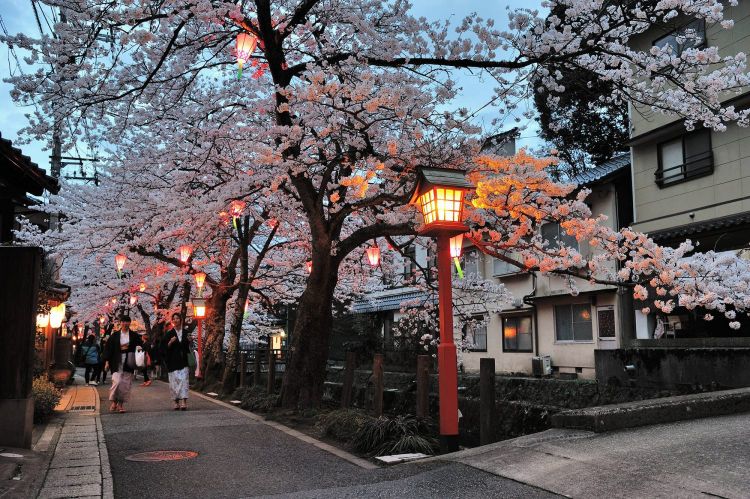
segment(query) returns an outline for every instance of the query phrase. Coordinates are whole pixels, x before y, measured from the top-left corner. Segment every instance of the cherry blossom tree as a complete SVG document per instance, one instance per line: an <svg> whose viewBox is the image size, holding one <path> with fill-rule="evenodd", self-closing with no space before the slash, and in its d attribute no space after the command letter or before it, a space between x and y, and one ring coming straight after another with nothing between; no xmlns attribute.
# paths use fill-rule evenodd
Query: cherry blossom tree
<svg viewBox="0 0 750 499"><path fill-rule="evenodd" d="M507 28L497 28L495 20L472 16L455 25L411 17L408 2L397 0L266 0L223 2L216 0L133 1L102 4L91 0L42 0L60 10L64 18L55 28L56 37L36 40L20 35L7 41L30 52L29 63L40 63L40 71L11 78L17 100L38 105L27 130L28 136L47 137L54 128L73 139L85 126L90 136L120 151L133 128L158 138L166 129L231 129L236 140L225 153L243 159L269 195L278 196L285 220L304 223L312 267L299 300L292 355L284 380L283 402L287 407L317 405L322 395L331 319L331 307L346 259L373 238L414 233L414 213L406 205L415 180L415 165L465 167L477 151L478 129L472 125L469 112L452 104L458 92L454 71L476 71L493 83L496 93L490 104L503 119L531 94L530 82L547 87L554 106L554 95L565 90L561 72L547 70L551 66L587 71L612 84L614 102L625 100L686 119L688 126L705 125L721 131L729 121L746 125L747 113L722 104L722 98L748 85L744 54L721 55L715 47L695 47L676 54L666 48L636 49L631 42L653 26L685 15L732 28L719 0L621 1L549 0L540 7L563 15L543 15L524 9L510 12ZM258 50L250 56L252 78L237 79L232 69L235 38L243 32L258 40ZM563 264L578 265L574 256L558 254L526 267L565 271ZM505 235L508 221L495 211L498 228L474 235L478 244ZM225 183L237 198L254 191L239 172ZM566 188L546 183L537 200L545 205L544 195L562 196ZM207 208L192 223L212 225L217 207ZM583 235L592 225L570 219L570 230ZM477 193L477 200L491 203L481 208L490 214L494 197ZM560 203L585 217L580 199L576 204ZM226 128L205 124L221 120Z"/></svg>

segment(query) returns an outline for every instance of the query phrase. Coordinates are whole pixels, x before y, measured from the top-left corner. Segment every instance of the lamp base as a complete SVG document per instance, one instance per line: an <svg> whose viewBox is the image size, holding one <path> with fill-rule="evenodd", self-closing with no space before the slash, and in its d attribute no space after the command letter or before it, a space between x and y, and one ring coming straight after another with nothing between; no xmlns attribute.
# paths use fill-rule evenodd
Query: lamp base
<svg viewBox="0 0 750 499"><path fill-rule="evenodd" d="M440 451L444 454L446 453L455 452L459 450L459 435L440 435L439 438Z"/></svg>

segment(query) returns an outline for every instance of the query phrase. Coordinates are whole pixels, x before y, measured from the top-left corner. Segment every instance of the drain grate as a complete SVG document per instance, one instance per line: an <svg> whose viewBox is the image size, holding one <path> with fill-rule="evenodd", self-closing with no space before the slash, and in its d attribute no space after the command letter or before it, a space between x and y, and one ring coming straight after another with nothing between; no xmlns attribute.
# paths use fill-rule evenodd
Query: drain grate
<svg viewBox="0 0 750 499"><path fill-rule="evenodd" d="M154 451L139 453L125 457L127 461L148 462L171 461L190 459L197 457L199 453L192 451Z"/></svg>
<svg viewBox="0 0 750 499"><path fill-rule="evenodd" d="M70 409L70 411L91 411L95 410L95 406L91 405L92 406L75 406Z"/></svg>

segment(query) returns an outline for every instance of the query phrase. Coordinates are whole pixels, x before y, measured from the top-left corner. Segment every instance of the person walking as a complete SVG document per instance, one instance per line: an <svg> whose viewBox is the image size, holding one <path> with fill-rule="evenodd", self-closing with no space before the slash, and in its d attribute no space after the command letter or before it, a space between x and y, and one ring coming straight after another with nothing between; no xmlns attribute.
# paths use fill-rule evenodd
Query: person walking
<svg viewBox="0 0 750 499"><path fill-rule="evenodd" d="M151 345L148 334L144 333L141 338L143 344L143 348L145 355L145 362L142 368L143 377L144 381L141 386L147 387L151 385L152 382L149 376L149 371L151 368L152 361L151 360L151 354L152 350Z"/></svg>
<svg viewBox="0 0 750 499"><path fill-rule="evenodd" d="M174 403L173 410L187 410L187 401L189 390L189 376L188 357L190 341L187 332L183 326L180 313L174 313L171 318L172 320L171 327L166 333L162 341L162 356L166 362L171 396Z"/></svg>
<svg viewBox="0 0 750 499"><path fill-rule="evenodd" d="M86 384L98 385L97 379L99 374L99 369L101 358L101 351L94 335L90 334L81 346L81 351L83 360L85 367L85 372L84 376Z"/></svg>
<svg viewBox="0 0 750 499"><path fill-rule="evenodd" d="M105 384L107 376L107 371L105 368L105 361L103 357L103 353L106 348L107 342L110 336L109 332L104 331L104 334L99 342L100 352L100 362L98 371L97 382L100 384Z"/></svg>
<svg viewBox="0 0 750 499"><path fill-rule="evenodd" d="M120 318L120 331L113 332L108 341L104 352L105 368L112 373L112 384L109 391L110 411L124 413L125 411L124 405L129 399L136 367L135 358L136 347L142 346L141 338L138 334L130 330L130 316L122 314Z"/></svg>

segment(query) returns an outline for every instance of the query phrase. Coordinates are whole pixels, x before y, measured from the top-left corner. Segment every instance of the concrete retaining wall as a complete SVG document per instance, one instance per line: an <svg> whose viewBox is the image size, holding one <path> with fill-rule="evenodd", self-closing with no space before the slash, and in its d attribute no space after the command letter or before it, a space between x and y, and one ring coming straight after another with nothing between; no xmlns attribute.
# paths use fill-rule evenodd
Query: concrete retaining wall
<svg viewBox="0 0 750 499"><path fill-rule="evenodd" d="M613 350L595 350L595 357L597 379L600 384L693 391L706 388L733 388L750 387L750 348L629 348Z"/></svg>

